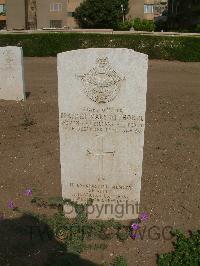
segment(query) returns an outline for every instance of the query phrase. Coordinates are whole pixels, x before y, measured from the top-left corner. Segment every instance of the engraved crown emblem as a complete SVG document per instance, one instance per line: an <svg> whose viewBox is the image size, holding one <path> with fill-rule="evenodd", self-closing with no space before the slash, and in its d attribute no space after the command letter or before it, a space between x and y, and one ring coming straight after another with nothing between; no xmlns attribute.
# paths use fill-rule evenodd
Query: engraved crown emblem
<svg viewBox="0 0 200 266"><path fill-rule="evenodd" d="M115 98L118 94L121 88L121 82L125 79L122 75L117 73L111 66L107 57L103 57L101 58L97 58L96 63L96 64L87 74L79 75L83 84L83 90L86 95L92 100L97 103L106 103L111 101L115 99Z"/></svg>

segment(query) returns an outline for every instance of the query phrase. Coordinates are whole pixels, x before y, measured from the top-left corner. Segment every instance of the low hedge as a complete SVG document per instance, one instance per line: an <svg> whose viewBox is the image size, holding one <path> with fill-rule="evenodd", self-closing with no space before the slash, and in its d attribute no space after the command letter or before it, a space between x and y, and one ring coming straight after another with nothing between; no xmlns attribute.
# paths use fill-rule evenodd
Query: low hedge
<svg viewBox="0 0 200 266"><path fill-rule="evenodd" d="M91 48L126 48L133 49L136 51L148 54L150 59L155 59L176 60L188 62L189 61L200 61L200 37L194 37L184 36L179 37L165 36L155 36L123 34L114 35L110 34L75 33L35 33L33 34L0 34L0 46L14 45L23 46L24 56L34 57L55 56L60 52L79 49Z"/></svg>

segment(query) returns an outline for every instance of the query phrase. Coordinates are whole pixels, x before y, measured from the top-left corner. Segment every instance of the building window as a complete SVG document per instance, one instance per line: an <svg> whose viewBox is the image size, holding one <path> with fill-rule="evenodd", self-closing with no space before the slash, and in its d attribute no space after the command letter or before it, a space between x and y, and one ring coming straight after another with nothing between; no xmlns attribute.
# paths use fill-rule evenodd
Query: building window
<svg viewBox="0 0 200 266"><path fill-rule="evenodd" d="M154 8L153 4L148 4L144 5L144 11L145 15L147 13L154 13Z"/></svg>
<svg viewBox="0 0 200 266"><path fill-rule="evenodd" d="M50 28L62 28L62 20L50 20Z"/></svg>
<svg viewBox="0 0 200 266"><path fill-rule="evenodd" d="M68 12L68 17L74 17L74 13L76 12Z"/></svg>
<svg viewBox="0 0 200 266"><path fill-rule="evenodd" d="M3 13L5 13L6 12L5 5L6 4L0 4L0 14Z"/></svg>
<svg viewBox="0 0 200 266"><path fill-rule="evenodd" d="M60 3L51 3L50 6L50 11L53 12L58 12L62 11L62 4Z"/></svg>

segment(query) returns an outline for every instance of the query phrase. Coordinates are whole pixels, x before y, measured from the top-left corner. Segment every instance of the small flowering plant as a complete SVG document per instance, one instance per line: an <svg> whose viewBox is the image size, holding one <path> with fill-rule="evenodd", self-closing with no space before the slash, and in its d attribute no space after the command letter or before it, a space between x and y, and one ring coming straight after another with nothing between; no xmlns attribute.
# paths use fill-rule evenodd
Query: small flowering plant
<svg viewBox="0 0 200 266"><path fill-rule="evenodd" d="M32 196L32 189L27 189L24 193L25 196Z"/></svg>
<svg viewBox="0 0 200 266"><path fill-rule="evenodd" d="M141 213L139 216L139 217L142 222L146 222L147 221L149 217L147 213L143 212L145 213Z"/></svg>
<svg viewBox="0 0 200 266"><path fill-rule="evenodd" d="M140 237L140 235L135 233L133 233L132 232L131 237L134 241L135 239Z"/></svg>
<svg viewBox="0 0 200 266"><path fill-rule="evenodd" d="M8 204L8 208L10 209L14 209L15 207L14 202L13 201L9 201Z"/></svg>
<svg viewBox="0 0 200 266"><path fill-rule="evenodd" d="M137 232L141 227L138 223L135 223L131 224L131 237L134 241L135 239L140 237L140 234L137 234ZM149 217L147 213L141 213L139 216L139 222L145 222L147 221Z"/></svg>
<svg viewBox="0 0 200 266"><path fill-rule="evenodd" d="M139 224L134 223L131 225L131 229L135 231L139 230L140 228Z"/></svg>

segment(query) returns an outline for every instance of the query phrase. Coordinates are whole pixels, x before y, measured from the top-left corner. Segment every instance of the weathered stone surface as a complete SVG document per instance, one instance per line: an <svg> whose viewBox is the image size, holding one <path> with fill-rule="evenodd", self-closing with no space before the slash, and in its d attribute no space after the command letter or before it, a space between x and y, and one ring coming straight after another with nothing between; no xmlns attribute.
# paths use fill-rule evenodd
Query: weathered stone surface
<svg viewBox="0 0 200 266"><path fill-rule="evenodd" d="M140 197L144 139L146 101L148 56L128 49L106 49L100 48L94 49L80 50L62 53L58 55L59 114L60 148L62 187L63 198L70 199L79 203L84 203L91 198L95 201L88 211L90 219L115 219L124 220L138 218ZM66 206L65 211L68 216L73 215L70 208Z"/></svg>
<svg viewBox="0 0 200 266"><path fill-rule="evenodd" d="M24 84L23 63L23 53L22 49L23 48L7 46L9 47L0 47L0 99L9 100L15 100L19 101L25 99Z"/></svg>

